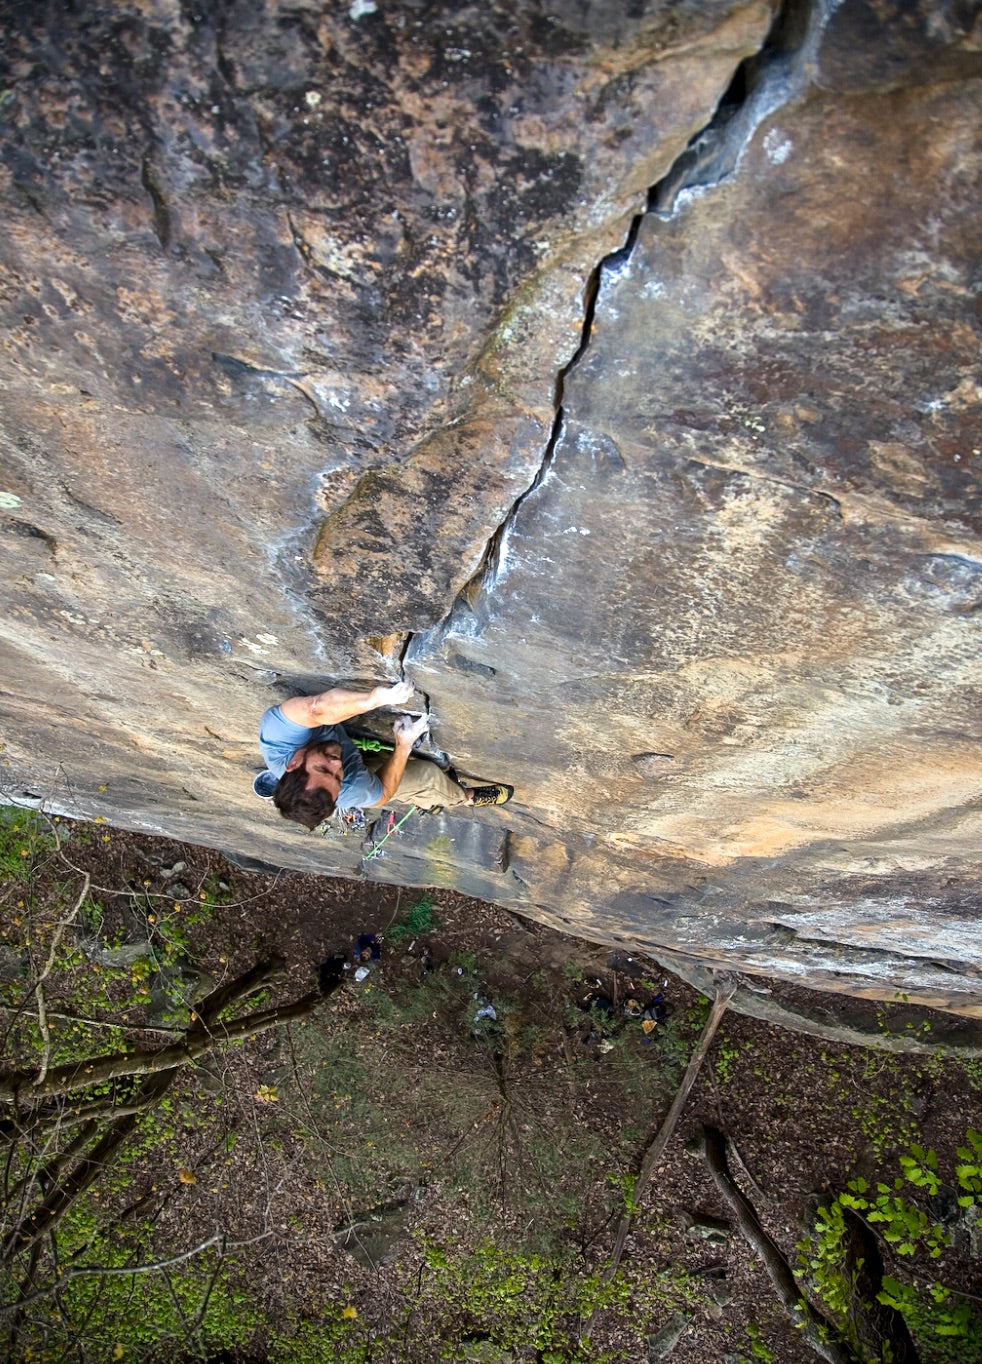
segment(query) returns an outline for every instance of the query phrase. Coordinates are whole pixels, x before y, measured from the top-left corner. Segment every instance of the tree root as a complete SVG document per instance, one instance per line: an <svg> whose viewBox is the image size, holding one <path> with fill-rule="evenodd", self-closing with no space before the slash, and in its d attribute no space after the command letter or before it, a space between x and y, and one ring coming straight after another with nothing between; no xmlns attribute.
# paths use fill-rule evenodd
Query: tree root
<svg viewBox="0 0 982 1364"><path fill-rule="evenodd" d="M828 1364L863 1364L861 1358L843 1337L833 1322L817 1311L802 1294L786 1258L762 1225L756 1211L736 1183L728 1167L725 1136L718 1129L706 1127L700 1133L701 1154L721 1195L733 1213L739 1230L762 1261L782 1305L795 1325L800 1327L805 1343Z"/></svg>

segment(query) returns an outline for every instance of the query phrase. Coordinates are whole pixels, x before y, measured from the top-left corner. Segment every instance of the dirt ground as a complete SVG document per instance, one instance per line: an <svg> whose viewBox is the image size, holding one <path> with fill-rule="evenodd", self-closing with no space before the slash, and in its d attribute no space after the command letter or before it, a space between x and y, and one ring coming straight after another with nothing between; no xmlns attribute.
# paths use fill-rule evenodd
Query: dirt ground
<svg viewBox="0 0 982 1364"><path fill-rule="evenodd" d="M274 953L286 964L271 1001L300 997L315 985L320 963L345 957L345 987L309 1018L254 1038L200 1067L182 1086L177 1121L135 1167L119 1208L152 1217L154 1254L187 1246L220 1228L256 1319L247 1339L217 1358L240 1362L292 1357L270 1345L297 1326L340 1322L350 1335L293 1357L423 1361L593 1358L635 1364L670 1356L674 1364L730 1364L755 1359L790 1364L813 1357L782 1310L761 1264L738 1233L691 1141L701 1123L725 1129L740 1155L736 1173L768 1231L792 1262L810 1214L858 1173L892 1180L912 1141L936 1148L944 1172L969 1127L982 1128L982 1062L907 1057L828 1043L728 1013L657 1171L634 1213L622 1263L630 1290L622 1303L591 1308L584 1355L553 1353L503 1324L515 1305L492 1293L483 1300L438 1264L442 1252L520 1253L539 1281L514 1290L530 1311L554 1281L603 1270L645 1151L669 1108L707 1015L708 1003L652 960L631 960L458 895L299 875L246 873L206 850L90 826L64 844L63 882L88 872L103 920L79 935L89 955L122 950L144 933L167 964L148 981L143 1014L129 1005L119 1019L141 1044L180 1024L185 1001ZM952 1213L950 1246L932 1271L949 1287L979 1291L979 1232ZM978 1358L964 1342L951 1354L942 1340L926 1362ZM921 1013L915 1027L929 1039L932 1017ZM564 1309L585 1319L572 1291ZM174 1345L170 1358L201 1358Z"/></svg>

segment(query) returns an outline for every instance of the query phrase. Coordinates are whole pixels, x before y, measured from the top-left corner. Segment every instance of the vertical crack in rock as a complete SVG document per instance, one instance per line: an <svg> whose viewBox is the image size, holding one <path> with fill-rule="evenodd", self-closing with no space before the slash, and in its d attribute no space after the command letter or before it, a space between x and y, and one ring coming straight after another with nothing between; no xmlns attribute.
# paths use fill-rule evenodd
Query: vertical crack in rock
<svg viewBox="0 0 982 1364"><path fill-rule="evenodd" d="M477 616L477 602L493 593L506 563L509 534L524 503L540 486L552 468L565 420L565 382L589 347L597 304L604 278L624 266L631 257L643 220L650 214L670 219L683 192L718 185L734 172L758 125L769 115L798 96L808 84L823 29L838 0L784 0L759 51L741 62L708 124L692 138L665 176L649 189L644 209L634 217L622 246L604 257L591 272L584 288L584 314L579 343L574 354L557 375L555 391L555 416L538 470L489 539L482 564L460 592L443 620L427 630L408 634L398 659L401 676L414 660L421 659L469 617Z"/></svg>
<svg viewBox="0 0 982 1364"><path fill-rule="evenodd" d="M213 33L216 69L227 86L230 94L235 94L237 82L235 67L229 55L228 30L228 14L222 6L216 6L213 21Z"/></svg>
<svg viewBox="0 0 982 1364"><path fill-rule="evenodd" d="M149 153L144 155L141 161L141 183L150 198L152 206L154 230L162 250L167 253L171 238L171 214L165 197L156 179Z"/></svg>
<svg viewBox="0 0 982 1364"><path fill-rule="evenodd" d="M785 0L760 51L740 64L711 121L692 140L665 177L649 193L647 211L667 218L672 214L680 194L686 190L711 187L724 181L737 167L758 126L769 115L801 93L810 79L823 29L839 0Z"/></svg>

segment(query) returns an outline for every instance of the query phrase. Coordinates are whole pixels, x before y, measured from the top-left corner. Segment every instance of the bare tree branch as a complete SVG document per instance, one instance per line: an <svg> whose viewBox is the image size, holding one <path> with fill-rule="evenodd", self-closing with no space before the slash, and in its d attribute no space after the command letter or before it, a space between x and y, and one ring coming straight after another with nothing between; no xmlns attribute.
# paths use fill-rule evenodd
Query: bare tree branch
<svg viewBox="0 0 982 1364"><path fill-rule="evenodd" d="M672 1136L688 1096L694 1085L721 1021L736 990L736 981L728 977L721 977L717 984L715 997L712 1008L696 1048L688 1064L683 1080L662 1126L651 1145L643 1161L635 1189L635 1199L639 1198L648 1183Z"/></svg>
<svg viewBox="0 0 982 1364"><path fill-rule="evenodd" d="M694 1085L721 1021L736 989L736 981L731 977L722 975L717 982L716 993L712 1008L697 1045L691 1057L680 1087L662 1124L644 1156L638 1178L634 1187L634 1203L638 1202L673 1134L686 1100ZM621 1217L606 1276L612 1277L620 1262L633 1216L628 1212Z"/></svg>
<svg viewBox="0 0 982 1364"><path fill-rule="evenodd" d="M63 1182L56 1184L20 1225L5 1238L0 1251L0 1264L7 1263L55 1226L74 1201L92 1185L115 1159L119 1151L134 1129L139 1115L134 1112L111 1123L101 1137ZM149 1077L142 1087L146 1096L147 1105L158 1102L177 1077L177 1071L172 1069Z"/></svg>
<svg viewBox="0 0 982 1364"><path fill-rule="evenodd" d="M252 993L280 969L278 960L258 964L242 976L215 991L199 1004L191 1027L180 1040L155 1051L141 1050L125 1051L87 1058L53 1068L43 1078L33 1071L16 1071L0 1080L0 1101L34 1100L62 1095L128 1076L153 1074L187 1064L210 1050L216 1040L228 1040L274 1025L278 1021L273 1010L251 1016L255 1021L251 1028L243 1018L221 1026L214 1023L215 1016L237 999ZM320 992L314 992L303 999L306 1011L322 998ZM284 1010L297 1009L296 1005L283 1006ZM283 1018L298 1015L285 1012Z"/></svg>
<svg viewBox="0 0 982 1364"><path fill-rule="evenodd" d="M74 906L67 916L57 924L52 939L46 964L35 982L34 991L37 1003L39 1024L42 1040L42 1060L38 1071L37 1082L42 1084L49 1069L51 1050L51 1040L43 988L43 984L53 968L59 946L66 928L73 922L80 910L89 892L91 881L90 873L84 872L82 889Z"/></svg>
<svg viewBox="0 0 982 1364"><path fill-rule="evenodd" d="M321 988L289 1003L222 1024L214 1024L214 1014L234 1000L242 989L251 994L263 978L278 967L277 963L261 963L234 981L214 992L200 1005L198 1017L182 1042L153 1053L130 1055L128 1073L148 1076L131 1096L126 1111L114 1116L101 1137L66 1178L52 1187L30 1214L23 1217L4 1240L0 1252L0 1263L7 1263L52 1229L72 1204L114 1160L133 1131L141 1112L157 1103L177 1077L180 1066L201 1057L221 1042L255 1034L308 1013L342 985L342 977L326 979ZM91 1118L69 1149L77 1152L84 1139L89 1139L97 1125ZM68 1159L63 1155L52 1162L54 1178L58 1178ZM124 1058L116 1056L101 1059L106 1070L120 1063ZM44 1084L50 1087L58 1072L52 1070ZM93 1071L86 1068L86 1083L98 1083L89 1077ZM134 1071L133 1061L138 1058L141 1068ZM77 1074L78 1066L67 1068ZM93 1070L99 1058L93 1058Z"/></svg>
<svg viewBox="0 0 982 1364"><path fill-rule="evenodd" d="M7 1348L9 1357L14 1358L17 1343L26 1313L25 1309L32 1299L29 1290L34 1281L41 1250L39 1242L32 1249L16 1300L3 1309L3 1315L10 1314L13 1318L9 1325L7 1333Z"/></svg>
<svg viewBox="0 0 982 1364"><path fill-rule="evenodd" d="M48 1019L55 1019L94 1028L112 1029L121 1032L160 1033L167 1035L183 1034L185 1029L181 1027L132 1023L123 1023L117 1020L97 1019L85 1015L61 1012L48 1009ZM11 1005L0 1002L0 1012L18 1014L23 1012L24 1004Z"/></svg>
<svg viewBox="0 0 982 1364"><path fill-rule="evenodd" d="M24 1209L31 1195L31 1191L39 1185L43 1187L56 1180L69 1161L79 1154L97 1133L98 1124L90 1120L81 1132L77 1133L68 1146L56 1154L44 1164L31 1169L27 1175L5 1192L4 1204L8 1206L16 1199L21 1201L21 1212L14 1221L21 1222ZM48 1145L53 1144L49 1138Z"/></svg>
<svg viewBox="0 0 982 1364"><path fill-rule="evenodd" d="M219 1257L223 1258L227 1250L234 1251L253 1245L274 1235L275 1231L271 1229L241 1241L229 1242L225 1232L217 1232L189 1249L174 1256L145 1264L126 1266L89 1266L73 1265L64 1270L56 1280L40 1289L20 1298L19 1302L0 1307L0 1317L22 1309L34 1302L62 1291L71 1280L82 1277L93 1277L132 1276L165 1271L189 1260L216 1245L220 1247Z"/></svg>
<svg viewBox="0 0 982 1364"><path fill-rule="evenodd" d="M113 1080L167 1072L195 1062L219 1044L255 1035L310 1012L326 998L320 991L314 991L291 1003L215 1025L211 1031L189 1031L182 1040L154 1051L125 1052L92 1058L53 1069L41 1085L34 1081L23 1087L16 1085L24 1072L0 1082L0 1098L19 1098L23 1100L69 1094ZM107 1114L113 1111L112 1101L107 1101L103 1108Z"/></svg>
<svg viewBox="0 0 982 1364"><path fill-rule="evenodd" d="M218 987L198 1003L192 1014L192 1021L196 1028L206 1029L218 1016L229 1005L248 996L281 976L284 970L284 962L281 957L273 956L259 961L248 971Z"/></svg>

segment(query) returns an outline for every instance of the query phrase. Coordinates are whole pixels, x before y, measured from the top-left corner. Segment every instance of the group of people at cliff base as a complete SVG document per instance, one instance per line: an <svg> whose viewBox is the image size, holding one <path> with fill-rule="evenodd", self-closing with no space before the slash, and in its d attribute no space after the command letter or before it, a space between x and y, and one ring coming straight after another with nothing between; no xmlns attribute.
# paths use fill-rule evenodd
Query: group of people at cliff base
<svg viewBox="0 0 982 1364"><path fill-rule="evenodd" d="M359 692L336 687L313 696L295 696L265 711L260 724L259 744L268 769L253 783L256 793L270 798L282 816L313 830L334 814L399 802L430 811L457 806L503 805L513 796L513 788L504 784L466 786L431 760L413 756L413 747L427 730L428 716L403 714L394 721L392 750L364 756L345 729L344 722L380 708L407 706L413 695L412 683L400 682Z"/></svg>

